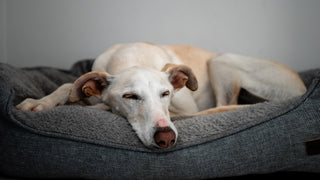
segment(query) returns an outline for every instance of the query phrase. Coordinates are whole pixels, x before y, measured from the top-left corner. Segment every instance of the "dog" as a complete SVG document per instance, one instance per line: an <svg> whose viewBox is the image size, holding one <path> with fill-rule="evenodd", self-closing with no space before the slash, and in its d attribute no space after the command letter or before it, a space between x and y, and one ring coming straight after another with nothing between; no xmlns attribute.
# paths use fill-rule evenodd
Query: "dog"
<svg viewBox="0 0 320 180"><path fill-rule="evenodd" d="M174 146L177 142L178 134L177 130L169 117L174 116L193 116L234 110L248 106L238 104L239 92L243 89L255 96L267 101L280 101L299 96L306 92L306 87L297 73L284 65L276 62L233 54L223 54L213 53L200 48L186 45L161 45L139 42L140 43L120 44L111 47L101 55L97 57L90 72L81 76L73 83L64 84L51 94L40 99L27 99L15 107L20 110L41 111L71 102L77 102L81 100L97 98L101 102L90 107L108 110L127 119L144 145L148 147L167 148Z"/></svg>

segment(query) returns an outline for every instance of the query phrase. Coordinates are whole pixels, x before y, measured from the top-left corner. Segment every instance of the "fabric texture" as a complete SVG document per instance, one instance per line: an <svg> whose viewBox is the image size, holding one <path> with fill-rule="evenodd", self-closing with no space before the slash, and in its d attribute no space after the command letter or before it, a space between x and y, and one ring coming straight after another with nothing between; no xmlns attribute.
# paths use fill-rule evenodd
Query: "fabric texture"
<svg viewBox="0 0 320 180"><path fill-rule="evenodd" d="M200 179L282 171L320 172L320 155L307 156L305 148L305 141L320 137L320 69L307 71L300 74L308 88L308 92L303 96L280 102L270 102L260 103L234 111L194 117L181 117L172 119L179 133L177 145L168 149L148 149L142 144L126 119L112 113L76 105L66 105L39 112L18 111L13 107L27 97L40 98L50 93L63 83L72 82L83 73L90 71L93 60L87 60L76 63L69 71L43 67L19 69L1 63L0 68L0 171L6 175L26 177L49 177L54 178L63 177L105 179L126 179L130 178L143 179Z"/></svg>

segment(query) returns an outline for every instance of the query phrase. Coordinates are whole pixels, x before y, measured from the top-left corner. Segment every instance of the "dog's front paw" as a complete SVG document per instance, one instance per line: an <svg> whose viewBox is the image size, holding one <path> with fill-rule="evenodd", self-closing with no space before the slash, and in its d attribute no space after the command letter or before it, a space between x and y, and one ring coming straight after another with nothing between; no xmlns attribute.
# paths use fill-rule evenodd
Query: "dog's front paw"
<svg viewBox="0 0 320 180"><path fill-rule="evenodd" d="M21 110L31 111L35 112L49 109L54 107L58 105L59 104L55 104L52 102L42 99L37 100L37 99L28 98L16 106L16 109Z"/></svg>

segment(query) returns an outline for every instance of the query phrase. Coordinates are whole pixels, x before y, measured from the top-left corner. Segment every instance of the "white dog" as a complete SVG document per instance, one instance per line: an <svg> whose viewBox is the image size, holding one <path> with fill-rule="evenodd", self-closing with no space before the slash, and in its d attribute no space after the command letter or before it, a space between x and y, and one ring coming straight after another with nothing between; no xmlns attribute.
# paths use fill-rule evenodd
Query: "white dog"
<svg viewBox="0 0 320 180"><path fill-rule="evenodd" d="M156 45L148 43L134 43L132 44L120 44L112 47L98 57L93 64L92 71L82 76L72 84L64 84L51 94L38 100L28 98L16 107L21 110L40 111L70 102L75 102L92 96L97 97L101 100L102 104L98 104L94 107L113 111L112 112L126 117L141 140L148 147L152 146L166 148L175 145L178 133L169 117L175 115L199 115L239 109L245 105L237 105L240 89L244 89L251 94L265 100L283 100L304 94L306 92L306 88L297 73L280 63L232 54L215 54L199 48L183 45Z"/></svg>

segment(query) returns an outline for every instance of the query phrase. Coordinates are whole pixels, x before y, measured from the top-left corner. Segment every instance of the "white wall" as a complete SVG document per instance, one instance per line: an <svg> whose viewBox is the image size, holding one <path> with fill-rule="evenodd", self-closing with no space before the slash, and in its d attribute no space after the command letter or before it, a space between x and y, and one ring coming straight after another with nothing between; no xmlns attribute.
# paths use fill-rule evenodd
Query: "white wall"
<svg viewBox="0 0 320 180"><path fill-rule="evenodd" d="M0 0L0 63L7 63L6 50L6 17L6 0Z"/></svg>
<svg viewBox="0 0 320 180"><path fill-rule="evenodd" d="M83 58L94 58L110 46L117 43L144 41L163 44L187 44L201 47L214 52L231 52L279 61L298 71L320 67L320 60L318 56L320 49L320 0L314 0L190 0L181 1L163 0L159 1L141 0L116 0L112 1L96 0L1 0L1 5L6 1L6 21L0 20L0 24L5 24L6 40L5 48L1 46L1 53L6 52L6 61L10 64L17 66L36 66L43 65L64 68L68 68L76 61ZM1 15L5 11L1 8Z"/></svg>

